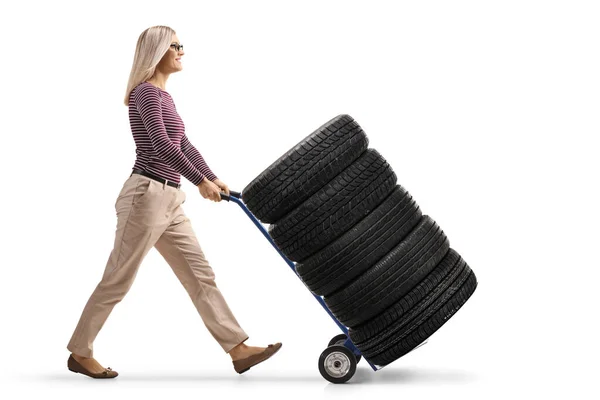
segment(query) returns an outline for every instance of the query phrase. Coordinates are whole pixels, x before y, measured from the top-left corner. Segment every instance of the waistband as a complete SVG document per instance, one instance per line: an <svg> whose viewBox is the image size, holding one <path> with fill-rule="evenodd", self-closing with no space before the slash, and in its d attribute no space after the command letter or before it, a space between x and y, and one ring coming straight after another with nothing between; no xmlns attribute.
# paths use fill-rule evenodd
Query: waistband
<svg viewBox="0 0 600 400"><path fill-rule="evenodd" d="M171 181L169 181L165 179L151 173L138 169L133 169L133 170L130 176L134 174L138 174L143 175L160 182L164 184L166 182L167 185L174 187L178 189L181 187L181 184Z"/></svg>

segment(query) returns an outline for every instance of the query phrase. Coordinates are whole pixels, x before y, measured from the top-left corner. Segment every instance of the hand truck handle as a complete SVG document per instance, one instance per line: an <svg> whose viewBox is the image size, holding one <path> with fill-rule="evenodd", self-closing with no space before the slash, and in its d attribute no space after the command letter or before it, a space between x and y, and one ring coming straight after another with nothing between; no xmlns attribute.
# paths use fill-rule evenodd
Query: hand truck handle
<svg viewBox="0 0 600 400"><path fill-rule="evenodd" d="M230 190L230 194L229 196L223 192L220 193L220 194L222 200L230 201L230 197L240 198L242 193Z"/></svg>

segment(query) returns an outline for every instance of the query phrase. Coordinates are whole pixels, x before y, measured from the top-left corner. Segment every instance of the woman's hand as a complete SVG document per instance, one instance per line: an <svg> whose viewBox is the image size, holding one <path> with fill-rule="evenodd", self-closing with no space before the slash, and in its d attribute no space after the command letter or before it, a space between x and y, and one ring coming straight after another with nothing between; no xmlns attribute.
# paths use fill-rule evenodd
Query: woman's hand
<svg viewBox="0 0 600 400"><path fill-rule="evenodd" d="M205 198L217 202L221 201L220 191L220 187L215 184L216 183L209 181L206 177L196 186L199 188L200 194Z"/></svg>
<svg viewBox="0 0 600 400"><path fill-rule="evenodd" d="M212 182L218 186L225 194L229 196L229 189L227 185L219 179L218 178L213 181Z"/></svg>

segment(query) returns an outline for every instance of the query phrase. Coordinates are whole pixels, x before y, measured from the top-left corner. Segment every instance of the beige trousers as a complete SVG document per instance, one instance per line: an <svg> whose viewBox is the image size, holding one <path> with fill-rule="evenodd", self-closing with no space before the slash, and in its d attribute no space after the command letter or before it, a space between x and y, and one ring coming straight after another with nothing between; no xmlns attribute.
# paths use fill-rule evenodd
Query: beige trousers
<svg viewBox="0 0 600 400"><path fill-rule="evenodd" d="M247 335L237 322L215 282L215 276L200 247L190 222L181 206L187 197L183 191L142 175L132 174L125 182L115 204L117 215L117 225L114 247L109 257L102 277L84 308L77 326L67 346L68 351L86 357L93 357L93 342L115 305L122 300L132 285L140 265L146 255L153 246L163 256L187 291L206 327L227 354L234 347L248 339Z"/></svg>

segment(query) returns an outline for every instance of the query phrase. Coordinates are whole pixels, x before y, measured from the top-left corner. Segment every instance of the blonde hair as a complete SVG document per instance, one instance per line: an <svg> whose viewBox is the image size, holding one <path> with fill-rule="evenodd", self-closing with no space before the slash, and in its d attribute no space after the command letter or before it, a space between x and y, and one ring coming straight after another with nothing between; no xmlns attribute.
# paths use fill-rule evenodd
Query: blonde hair
<svg viewBox="0 0 600 400"><path fill-rule="evenodd" d="M169 49L171 43L172 37L176 33L171 27L159 25L151 27L142 32L139 37L137 43L133 63L128 82L124 100L124 104L128 106L131 93L136 86L149 79L153 76L157 65L165 54Z"/></svg>

